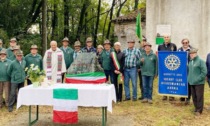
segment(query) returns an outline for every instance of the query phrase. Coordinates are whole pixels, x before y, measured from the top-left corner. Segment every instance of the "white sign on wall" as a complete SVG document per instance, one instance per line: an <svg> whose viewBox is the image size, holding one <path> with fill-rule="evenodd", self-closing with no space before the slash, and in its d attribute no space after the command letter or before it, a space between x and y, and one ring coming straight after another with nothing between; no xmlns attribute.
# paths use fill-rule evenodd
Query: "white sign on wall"
<svg viewBox="0 0 210 126"><path fill-rule="evenodd" d="M171 37L171 25L157 25L156 29L157 31L156 32L157 34L155 35L159 36L170 35Z"/></svg>

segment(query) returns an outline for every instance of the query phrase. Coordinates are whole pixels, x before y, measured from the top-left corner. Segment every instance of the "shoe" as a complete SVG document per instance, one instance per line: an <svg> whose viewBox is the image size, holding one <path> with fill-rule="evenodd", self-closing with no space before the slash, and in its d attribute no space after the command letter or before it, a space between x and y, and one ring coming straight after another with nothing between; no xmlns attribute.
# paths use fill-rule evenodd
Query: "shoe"
<svg viewBox="0 0 210 126"><path fill-rule="evenodd" d="M169 97L169 101L175 101L175 98L173 97Z"/></svg>
<svg viewBox="0 0 210 126"><path fill-rule="evenodd" d="M139 97L138 100L143 100L143 97Z"/></svg>
<svg viewBox="0 0 210 126"><path fill-rule="evenodd" d="M167 96L163 96L162 100L165 101L167 100Z"/></svg>
<svg viewBox="0 0 210 126"><path fill-rule="evenodd" d="M133 98L132 101L137 101L137 98Z"/></svg>
<svg viewBox="0 0 210 126"><path fill-rule="evenodd" d="M189 105L190 104L190 100L187 100L185 103L185 105Z"/></svg>
<svg viewBox="0 0 210 126"><path fill-rule="evenodd" d="M148 100L148 102L149 104L153 104L153 101L152 100Z"/></svg>
<svg viewBox="0 0 210 126"><path fill-rule="evenodd" d="M10 106L8 109L9 112L12 112L13 110L12 106L11 108Z"/></svg>
<svg viewBox="0 0 210 126"><path fill-rule="evenodd" d="M145 103L149 102L148 101L147 99L144 99L140 102Z"/></svg>
<svg viewBox="0 0 210 126"><path fill-rule="evenodd" d="M185 98L180 98L180 101L183 102L185 101Z"/></svg>
<svg viewBox="0 0 210 126"><path fill-rule="evenodd" d="M118 99L117 102L122 102L122 99Z"/></svg>
<svg viewBox="0 0 210 126"><path fill-rule="evenodd" d="M131 98L127 98L122 101L129 101L130 99Z"/></svg>
<svg viewBox="0 0 210 126"><path fill-rule="evenodd" d="M195 116L200 116L202 114L199 112L195 112Z"/></svg>

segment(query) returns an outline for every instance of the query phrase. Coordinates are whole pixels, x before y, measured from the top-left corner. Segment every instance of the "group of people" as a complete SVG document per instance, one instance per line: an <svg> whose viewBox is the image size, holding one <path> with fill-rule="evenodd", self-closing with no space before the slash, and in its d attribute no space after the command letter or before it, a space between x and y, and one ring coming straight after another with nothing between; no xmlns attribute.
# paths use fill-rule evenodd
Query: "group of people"
<svg viewBox="0 0 210 126"><path fill-rule="evenodd" d="M66 71L71 65L75 58L83 52L90 53L96 53L98 61L103 69L106 76L106 80L111 82L115 86L117 102L121 102L122 98L123 86L125 93L125 98L123 101L133 100L131 101L143 100L140 102L152 104L153 82L155 77L157 77L158 71L157 63L158 61L157 56L152 49L152 45L145 38L142 40L140 48L135 48L135 41L131 40L127 42L128 47L124 50L121 49L121 42L115 42L112 48L112 43L108 40L104 41L103 45L98 45L96 50L93 46L93 42L91 37L86 38L86 47L81 48L81 41L75 41L73 50L69 45L70 41L66 36L62 41L62 47L58 48L56 41L50 41L50 48L45 53L44 58L39 54L37 45L32 45L30 49L30 53L24 57L19 44L18 46L17 41L14 37L10 41L10 46L7 50L2 47L4 41L0 40L0 109L3 105L3 89L5 93L5 104L8 108L9 113L13 111L13 106L16 100L16 90L18 90L24 86L25 78L29 84L33 83L28 78L24 69L32 64L45 71L47 79L59 83L63 83ZM210 78L210 53L208 56L206 64L201 60L197 54L198 50L190 46L188 38L181 41L182 45L178 50L176 45L170 41L170 36L166 35L164 37L164 43L158 46L158 51L188 51L188 79L189 93L188 98L180 98L181 101L185 101L189 105L191 94L192 96L196 115L200 115L203 110L205 76L206 77ZM141 97L137 98L137 79L139 76L139 85L141 93ZM130 79L132 83L132 97L130 93ZM174 100L174 97L169 97L170 102ZM163 96L163 100L167 100L168 96ZM208 69L208 75L207 72L207 67Z"/></svg>

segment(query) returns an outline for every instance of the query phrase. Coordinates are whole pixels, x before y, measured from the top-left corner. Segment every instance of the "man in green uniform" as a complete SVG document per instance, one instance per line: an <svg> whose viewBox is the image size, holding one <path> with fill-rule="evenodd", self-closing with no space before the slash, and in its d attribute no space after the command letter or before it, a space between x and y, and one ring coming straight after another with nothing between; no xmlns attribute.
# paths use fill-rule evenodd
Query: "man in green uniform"
<svg viewBox="0 0 210 126"><path fill-rule="evenodd" d="M32 45L30 49L30 52L32 53L27 54L25 58L26 63L26 67L30 68L30 65L33 64L35 65L33 66L38 66L38 67L41 71L43 68L43 63L42 65L43 60L42 62L42 57L39 53L38 55L38 49L37 45ZM27 79L27 81L28 85L32 84L31 80Z"/></svg>
<svg viewBox="0 0 210 126"><path fill-rule="evenodd" d="M7 72L7 70L9 66L11 63L11 61L6 58L6 49L2 49L0 53L0 108L4 107L3 106L3 91L5 94L4 93L5 99L5 105L8 106L10 86L10 78Z"/></svg>
<svg viewBox="0 0 210 126"><path fill-rule="evenodd" d="M16 59L15 53L19 50L20 50L20 46L18 45L15 46L11 49L13 53L13 56L11 53L10 56L7 58L12 61Z"/></svg>
<svg viewBox="0 0 210 126"><path fill-rule="evenodd" d="M7 50L7 58L10 59L10 57L15 57L13 52L13 48L17 45L17 41L16 38L11 38L10 41L10 46Z"/></svg>
<svg viewBox="0 0 210 126"><path fill-rule="evenodd" d="M80 41L76 41L74 44L74 48L73 59L76 59L79 54L82 53L81 49L81 45Z"/></svg>
<svg viewBox="0 0 210 126"><path fill-rule="evenodd" d="M18 50L15 55L16 55L16 59L13 61L12 62L8 69L8 73L11 79L11 88L10 92L9 101L8 111L11 112L13 111L13 105L15 104L16 98L16 90L20 91L19 90L20 88L24 86L25 76L25 71L26 63L24 59L23 61L23 52L20 50Z"/></svg>
<svg viewBox="0 0 210 126"><path fill-rule="evenodd" d="M202 114L204 106L204 89L205 79L207 72L207 68L205 62L198 56L197 52L198 50L194 48L193 48L189 51L190 57L190 61L188 65L188 82L190 85L192 96L193 102L195 109L195 115L198 116L201 114Z"/></svg>
<svg viewBox="0 0 210 126"><path fill-rule="evenodd" d="M69 46L69 39L66 37L62 40L62 44L63 46L59 48L63 51L65 63L66 65L66 69L68 69L73 61L73 56L74 50L70 47ZM62 76L62 83L64 79L64 73Z"/></svg>
<svg viewBox="0 0 210 126"><path fill-rule="evenodd" d="M106 76L106 81L109 81L109 77L112 84L114 83L114 77L113 79L114 73L113 68L113 64L111 64L111 55L110 55L113 50L111 47L111 42L109 40L105 40L104 43L104 49L101 54L101 57L102 67L104 70L104 72Z"/></svg>

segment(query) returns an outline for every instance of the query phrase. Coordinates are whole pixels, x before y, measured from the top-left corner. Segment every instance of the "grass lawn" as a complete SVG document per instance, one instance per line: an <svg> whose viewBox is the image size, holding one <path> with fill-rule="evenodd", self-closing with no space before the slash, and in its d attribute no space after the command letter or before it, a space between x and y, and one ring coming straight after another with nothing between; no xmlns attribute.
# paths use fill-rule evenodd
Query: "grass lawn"
<svg viewBox="0 0 210 126"><path fill-rule="evenodd" d="M202 115L198 117L194 116L193 112L194 108L192 102L187 106L183 103L179 102L179 98L176 98L176 101L173 103L169 103L169 101L162 102L162 96L159 96L157 91L157 78L154 83L153 98L153 104L143 103L139 101L133 102L134 101L129 101L113 104L113 112L108 114L108 126L166 126L210 126L210 111L206 110L210 105L210 89L206 83L205 88L205 102L204 106L205 108ZM0 114L0 126L10 126L14 125L17 126L21 125L22 126L27 125L28 121L28 107L22 106L21 108L11 113L8 112L6 107L2 108ZM87 108L79 107L79 122L78 126L90 126L101 125L101 109L97 108ZM49 126L54 125L51 120L52 120L52 107L46 106L40 106L40 118L36 125ZM140 93L138 86L138 97ZM44 115L43 118L41 115Z"/></svg>

